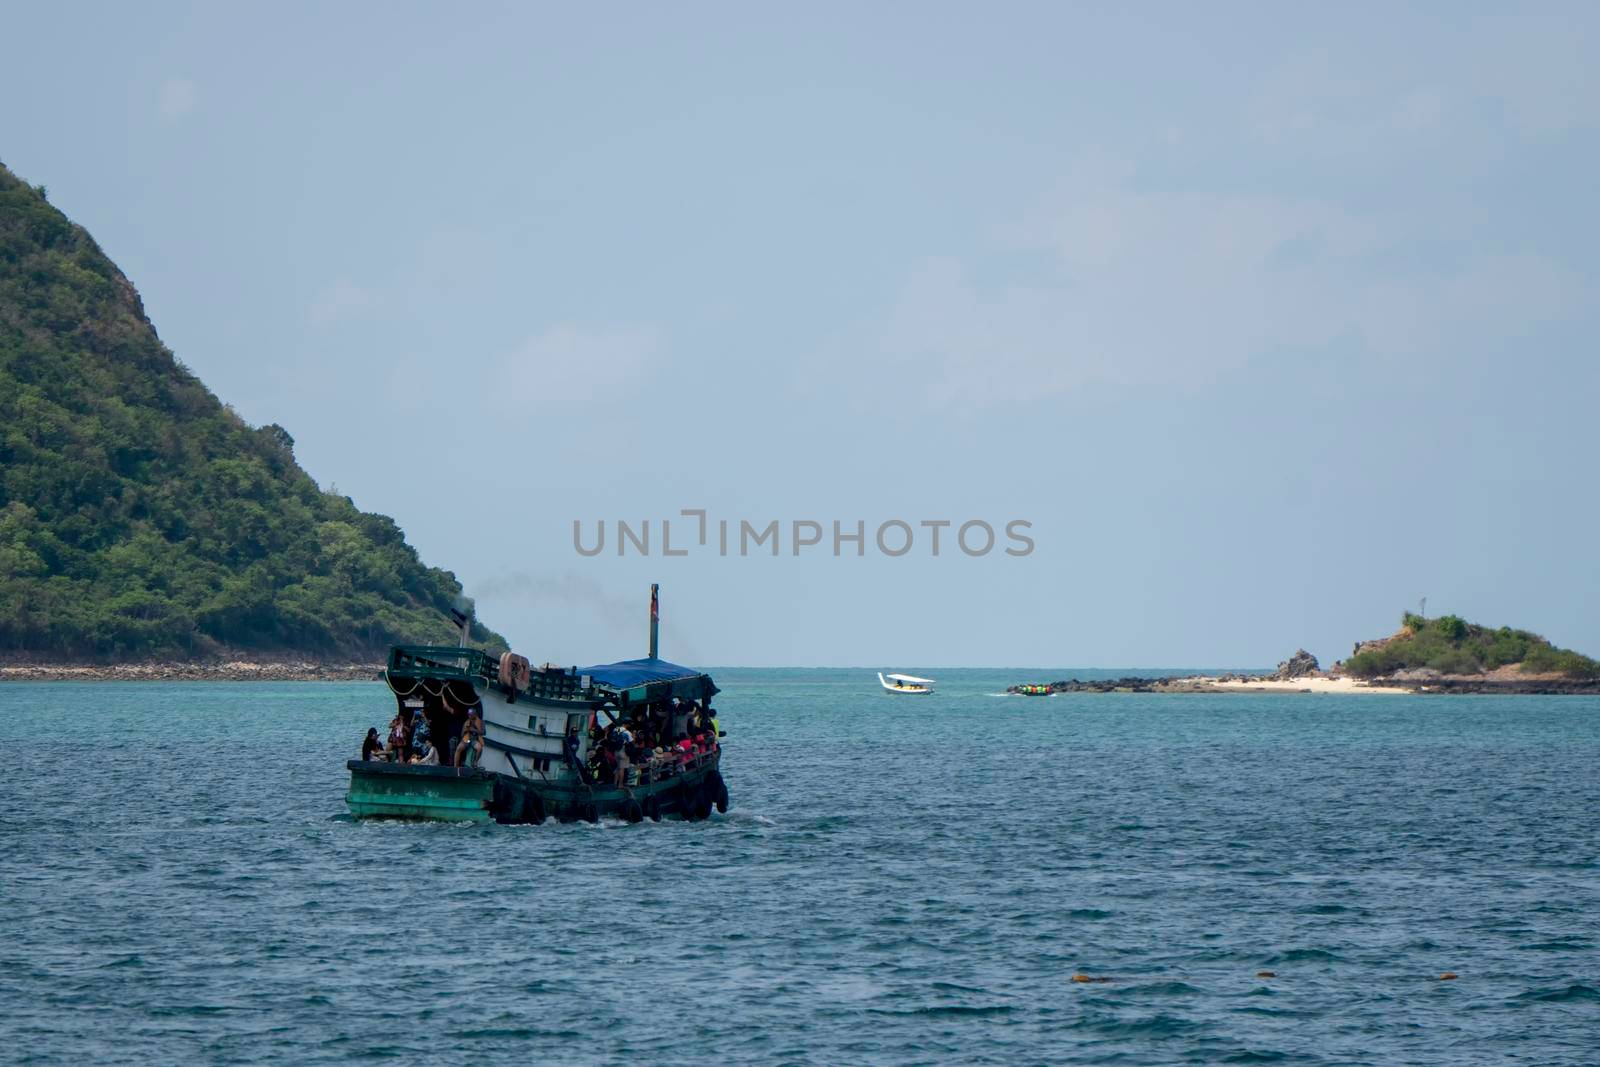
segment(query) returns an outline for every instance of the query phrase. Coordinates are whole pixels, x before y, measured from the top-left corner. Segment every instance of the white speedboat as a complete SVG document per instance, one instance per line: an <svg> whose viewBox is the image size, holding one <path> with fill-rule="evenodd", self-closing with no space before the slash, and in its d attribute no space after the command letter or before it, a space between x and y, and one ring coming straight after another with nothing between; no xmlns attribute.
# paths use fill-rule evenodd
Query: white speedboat
<svg viewBox="0 0 1600 1067"><path fill-rule="evenodd" d="M891 693L906 694L929 694L933 692L934 680L902 674L893 673L886 675L879 671L878 677L883 688Z"/></svg>

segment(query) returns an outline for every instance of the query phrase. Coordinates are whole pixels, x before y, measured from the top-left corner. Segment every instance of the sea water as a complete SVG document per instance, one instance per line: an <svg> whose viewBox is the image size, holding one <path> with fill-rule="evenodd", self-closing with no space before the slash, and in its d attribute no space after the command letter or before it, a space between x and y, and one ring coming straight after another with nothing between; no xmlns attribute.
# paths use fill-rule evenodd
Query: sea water
<svg viewBox="0 0 1600 1067"><path fill-rule="evenodd" d="M717 671L732 811L703 823L500 826L354 823L345 813L346 761L393 710L382 684L61 683L0 685L1 1014L9 1063L652 1063L1016 1063L1595 1064L1600 1057L1600 701L1593 699L1264 694L998 696L1005 684L1085 673L922 670L940 683L928 698L886 695L870 670Z"/></svg>

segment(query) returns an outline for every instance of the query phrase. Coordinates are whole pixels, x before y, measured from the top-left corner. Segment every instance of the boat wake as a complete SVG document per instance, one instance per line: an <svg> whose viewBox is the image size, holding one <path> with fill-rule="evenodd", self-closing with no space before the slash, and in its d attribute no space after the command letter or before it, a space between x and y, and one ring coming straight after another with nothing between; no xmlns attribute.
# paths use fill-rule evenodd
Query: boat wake
<svg viewBox="0 0 1600 1067"><path fill-rule="evenodd" d="M755 825L763 827L778 827L778 822L762 814L736 809L717 817L717 821L738 825Z"/></svg>

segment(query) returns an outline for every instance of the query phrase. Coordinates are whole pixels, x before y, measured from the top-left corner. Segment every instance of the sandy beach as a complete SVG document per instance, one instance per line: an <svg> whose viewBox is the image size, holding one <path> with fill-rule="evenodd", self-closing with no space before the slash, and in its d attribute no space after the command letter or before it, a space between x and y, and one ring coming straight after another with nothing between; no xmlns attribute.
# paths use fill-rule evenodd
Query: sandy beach
<svg viewBox="0 0 1600 1067"><path fill-rule="evenodd" d="M1174 685L1191 686L1198 690L1277 692L1344 693L1375 694L1408 694L1415 690L1396 686L1372 685L1350 677L1309 676L1285 680L1273 679L1228 680L1206 677L1197 677L1172 680Z"/></svg>

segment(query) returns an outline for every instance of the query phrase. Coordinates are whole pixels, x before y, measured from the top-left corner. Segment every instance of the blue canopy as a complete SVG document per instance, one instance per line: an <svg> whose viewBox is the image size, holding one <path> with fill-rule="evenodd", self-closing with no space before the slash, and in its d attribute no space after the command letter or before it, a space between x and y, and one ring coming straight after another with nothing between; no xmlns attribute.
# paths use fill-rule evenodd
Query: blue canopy
<svg viewBox="0 0 1600 1067"><path fill-rule="evenodd" d="M577 674L591 676L594 681L621 690L630 689L641 685L702 677L702 672L692 668L675 664L656 658L642 658L614 663L579 668Z"/></svg>

